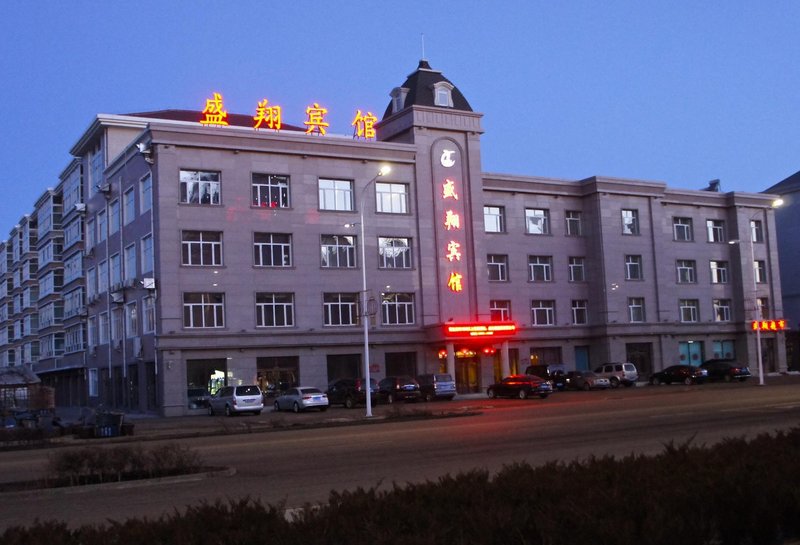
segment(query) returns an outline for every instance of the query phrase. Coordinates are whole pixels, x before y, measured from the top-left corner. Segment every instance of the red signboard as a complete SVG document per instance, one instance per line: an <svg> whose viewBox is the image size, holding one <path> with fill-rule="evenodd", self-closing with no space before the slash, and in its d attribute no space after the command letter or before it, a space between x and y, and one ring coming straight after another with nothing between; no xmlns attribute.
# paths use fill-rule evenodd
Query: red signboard
<svg viewBox="0 0 800 545"><path fill-rule="evenodd" d="M493 336L513 336L516 332L516 324L513 322L491 322L489 323L449 323L444 325L444 334L448 337L463 338Z"/></svg>
<svg viewBox="0 0 800 545"><path fill-rule="evenodd" d="M776 320L769 320L751 321L751 329L754 331L782 331L787 329L787 323L785 319L780 319Z"/></svg>

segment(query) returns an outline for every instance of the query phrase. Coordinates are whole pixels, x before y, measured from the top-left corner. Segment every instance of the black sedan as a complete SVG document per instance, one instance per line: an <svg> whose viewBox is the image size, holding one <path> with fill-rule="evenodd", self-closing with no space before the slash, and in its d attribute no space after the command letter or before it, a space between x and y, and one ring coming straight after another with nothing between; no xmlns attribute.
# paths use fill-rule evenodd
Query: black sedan
<svg viewBox="0 0 800 545"><path fill-rule="evenodd" d="M543 399L553 392L553 388L550 382L534 375L513 375L503 378L501 382L490 385L487 389L487 394L489 398L502 397L517 397L521 399L526 399L533 395L537 395Z"/></svg>
<svg viewBox="0 0 800 545"><path fill-rule="evenodd" d="M674 365L666 368L661 371L652 374L649 381L651 385L670 384L674 382L689 385L704 382L707 377L707 371L700 367L688 365Z"/></svg>
<svg viewBox="0 0 800 545"><path fill-rule="evenodd" d="M742 382L751 377L751 373L748 366L739 363L732 359L709 359L699 366L706 369L708 374L708 380L718 380L728 382L735 380Z"/></svg>

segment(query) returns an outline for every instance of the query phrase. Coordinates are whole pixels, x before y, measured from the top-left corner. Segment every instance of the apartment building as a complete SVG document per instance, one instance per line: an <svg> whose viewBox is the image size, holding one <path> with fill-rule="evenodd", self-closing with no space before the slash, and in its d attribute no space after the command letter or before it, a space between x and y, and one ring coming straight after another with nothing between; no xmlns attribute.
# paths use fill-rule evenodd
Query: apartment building
<svg viewBox="0 0 800 545"><path fill-rule="evenodd" d="M609 361L633 361L644 375L677 362L697 363L723 355L756 362L753 320L780 317L781 292L770 195L679 190L658 182L601 177L573 180L486 173L481 170L481 116L443 74L423 62L394 90L373 138L359 109L352 137L327 134L321 113L310 106L305 126L264 127L264 106L254 115L224 113L220 96L208 97L204 111L172 110L123 115L98 115L79 138L55 189L47 190L0 247L5 256L0 269L0 364L30 366L46 384L54 385L59 404L106 406L168 415L187 414L187 388L258 382L268 393L294 383L323 387L334 378L363 375L365 331L368 335L370 376L450 371L462 392L480 391L501 375L522 371L530 363L562 363L581 370ZM782 329L759 330L766 370L786 370Z"/></svg>

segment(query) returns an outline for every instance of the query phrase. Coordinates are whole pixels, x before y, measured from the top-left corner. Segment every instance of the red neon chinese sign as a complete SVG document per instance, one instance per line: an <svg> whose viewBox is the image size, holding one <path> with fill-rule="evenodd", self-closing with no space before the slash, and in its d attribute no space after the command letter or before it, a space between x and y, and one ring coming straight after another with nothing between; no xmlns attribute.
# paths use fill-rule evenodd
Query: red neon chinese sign
<svg viewBox="0 0 800 545"><path fill-rule="evenodd" d="M781 319L777 320L769 320L751 321L751 330L756 331L782 331L787 329L787 323L785 319Z"/></svg>
<svg viewBox="0 0 800 545"><path fill-rule="evenodd" d="M513 322L492 322L490 323L474 323L452 324L445 324L444 329L445 336L450 337L463 338L493 336L510 336L516 334L516 324Z"/></svg>

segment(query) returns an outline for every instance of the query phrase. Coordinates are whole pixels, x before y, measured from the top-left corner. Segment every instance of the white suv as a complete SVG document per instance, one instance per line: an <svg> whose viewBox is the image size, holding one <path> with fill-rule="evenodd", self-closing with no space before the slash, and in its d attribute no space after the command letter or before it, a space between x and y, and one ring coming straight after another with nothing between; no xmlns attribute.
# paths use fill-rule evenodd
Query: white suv
<svg viewBox="0 0 800 545"><path fill-rule="evenodd" d="M604 364L596 368L594 372L599 375L608 378L611 384L612 388L616 388L621 384L628 386L633 386L638 379L638 372L634 364L626 362L622 363L615 362Z"/></svg>

